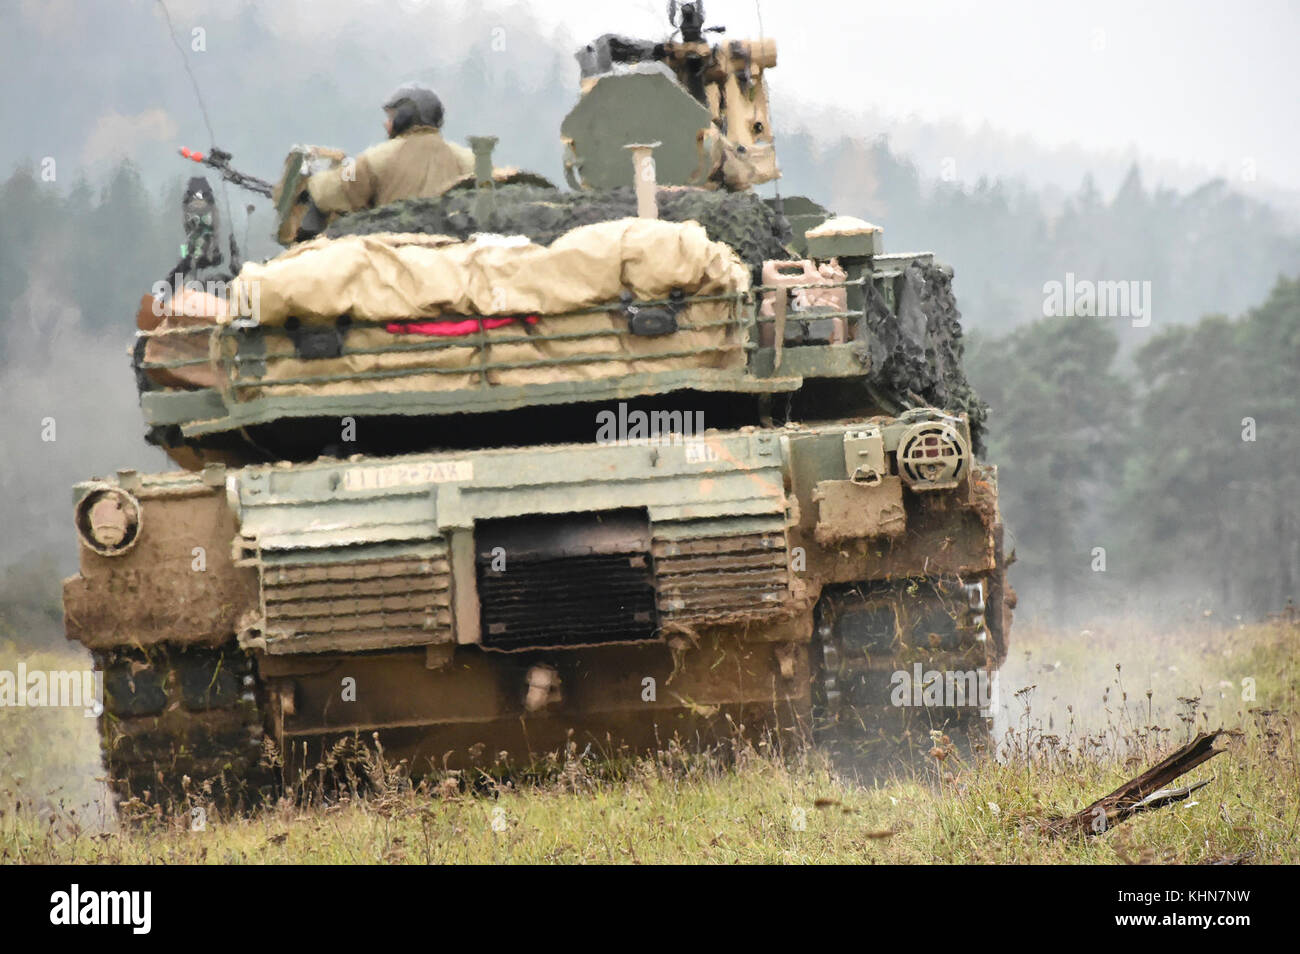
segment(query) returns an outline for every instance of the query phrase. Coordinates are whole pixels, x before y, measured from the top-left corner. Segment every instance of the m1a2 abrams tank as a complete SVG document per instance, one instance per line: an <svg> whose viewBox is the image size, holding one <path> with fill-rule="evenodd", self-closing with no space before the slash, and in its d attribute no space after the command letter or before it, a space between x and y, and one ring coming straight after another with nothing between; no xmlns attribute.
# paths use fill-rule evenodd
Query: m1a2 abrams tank
<svg viewBox="0 0 1300 954"><path fill-rule="evenodd" d="M976 459L984 408L965 385L950 272L927 253L884 253L881 230L803 199L761 200L748 187L777 173L764 103L774 44L704 43L697 29L661 45L605 36L580 52L584 94L564 124L571 192L491 168L491 139L475 140L480 169L463 189L354 214L269 262L248 264L224 288L186 289L142 317L135 359L148 435L186 469L152 476L125 471L78 485L74 512L82 563L63 591L68 636L90 648L105 674L104 756L115 789L162 798L211 779L225 793L260 784L264 743L309 760L341 737L377 738L414 770L526 759L573 742L604 752L773 732L791 742L826 739L868 752L984 726L985 687L1006 653L1010 608L994 469ZM277 195L283 220L294 215L302 163L290 162Z"/></svg>

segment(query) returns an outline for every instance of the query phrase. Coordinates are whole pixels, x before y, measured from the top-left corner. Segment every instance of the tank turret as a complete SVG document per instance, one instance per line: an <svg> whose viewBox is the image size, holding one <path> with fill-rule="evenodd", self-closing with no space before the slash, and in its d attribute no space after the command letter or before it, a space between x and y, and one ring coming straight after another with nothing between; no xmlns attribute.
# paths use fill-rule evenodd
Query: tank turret
<svg viewBox="0 0 1300 954"><path fill-rule="evenodd" d="M965 418L977 450L984 410L962 375L960 328L949 272L928 253L887 253L879 227L834 214L808 198L763 199L749 187L778 174L766 103L766 72L777 62L773 40L706 43L701 34L656 43L605 35L578 52L583 92L563 125L572 190L560 190L536 175L493 165L493 137L474 137L476 171L440 197L402 200L334 219L321 239L300 243L270 262L245 264L237 276L143 299L136 371L150 438L187 466L268 459L308 460L322 453L401 453L433 448L588 438L595 411L619 400L700 406L722 427L904 410L928 405ZM337 150L295 146L274 193L285 241L301 217L305 175L347 161Z"/></svg>

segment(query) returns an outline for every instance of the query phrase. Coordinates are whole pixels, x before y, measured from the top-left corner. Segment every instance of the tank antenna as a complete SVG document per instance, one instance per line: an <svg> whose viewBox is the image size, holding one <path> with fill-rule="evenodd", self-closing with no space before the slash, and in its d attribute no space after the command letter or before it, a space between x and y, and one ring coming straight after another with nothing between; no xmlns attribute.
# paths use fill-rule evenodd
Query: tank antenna
<svg viewBox="0 0 1300 954"><path fill-rule="evenodd" d="M201 90L183 48L178 40L165 0L156 0L158 6L161 10L171 39L180 57L184 69L188 76L206 128L209 136L209 145L215 144L216 138ZM226 220L229 224L230 264L232 271L236 274L240 271L241 258L238 245L234 234L234 222L227 184L223 178L221 182L224 203L227 208Z"/></svg>
<svg viewBox="0 0 1300 954"><path fill-rule="evenodd" d="M771 94L771 85L769 80L767 101L768 119L769 125L772 131L773 143L775 148L775 128L774 113ZM773 181L775 197L775 205L774 209L778 216L783 216L783 203L781 195L778 175ZM761 0L755 0L755 6L758 23L760 46L764 38L763 20L761 10Z"/></svg>

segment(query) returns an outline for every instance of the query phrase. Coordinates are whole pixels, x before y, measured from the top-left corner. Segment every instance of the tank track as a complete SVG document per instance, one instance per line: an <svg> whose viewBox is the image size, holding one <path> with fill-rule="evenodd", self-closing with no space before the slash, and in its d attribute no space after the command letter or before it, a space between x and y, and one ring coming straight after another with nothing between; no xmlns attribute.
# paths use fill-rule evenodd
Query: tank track
<svg viewBox="0 0 1300 954"><path fill-rule="evenodd" d="M928 764L938 749L943 760L956 751L966 761L991 751L992 721L968 709L937 707L916 707L896 708L883 701L889 698L888 673L871 673L879 679L848 678L837 672L845 653L834 641L821 646L818 674L822 681L813 709L814 743L842 769L857 771L869 776L885 776L899 769L906 771ZM897 668L911 671L911 664L899 663ZM868 695L873 701L862 701Z"/></svg>
<svg viewBox="0 0 1300 954"><path fill-rule="evenodd" d="M991 751L992 721L973 706L891 705L893 673L900 671L912 674L918 662L924 672L934 670L974 671L999 664L1010 611L1004 605L1005 569L999 556L997 570L983 578L985 602L977 614L992 631L985 638L994 640L994 647L960 638L958 644L932 642L932 650L921 648L919 630L905 635L888 650L880 646L864 656L863 647L847 644L833 624L836 598L822 597L815 620L811 657L814 742L842 768L878 776L946 759L955 752L967 760Z"/></svg>
<svg viewBox="0 0 1300 954"><path fill-rule="evenodd" d="M233 643L218 648L157 646L144 649L122 647L95 653L96 666L104 675L104 712L100 719L101 749L109 785L120 804L136 797L147 804L172 807L201 802L229 808L253 804L273 789L274 773L263 761L263 714L261 694L253 661Z"/></svg>

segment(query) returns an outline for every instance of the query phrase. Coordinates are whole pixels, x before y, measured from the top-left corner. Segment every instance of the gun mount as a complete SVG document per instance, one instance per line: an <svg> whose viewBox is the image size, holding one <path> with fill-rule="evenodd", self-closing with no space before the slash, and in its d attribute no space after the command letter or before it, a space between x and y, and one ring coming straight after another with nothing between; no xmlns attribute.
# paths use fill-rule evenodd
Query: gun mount
<svg viewBox="0 0 1300 954"><path fill-rule="evenodd" d="M777 65L776 43L772 38L707 43L703 33L724 28L703 28L703 4L682 4L680 39L654 43L606 33L576 53L581 75L581 98L562 123L566 177L571 188L610 188L633 184L626 157L618 151L623 144L657 142L656 169L659 184L742 190L779 177L769 113L766 71Z"/></svg>

